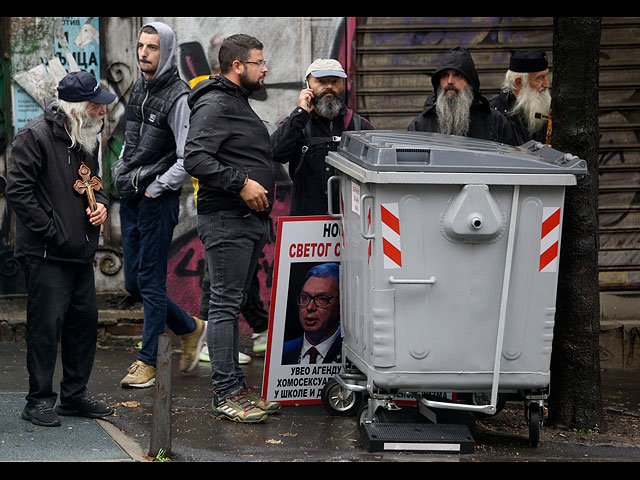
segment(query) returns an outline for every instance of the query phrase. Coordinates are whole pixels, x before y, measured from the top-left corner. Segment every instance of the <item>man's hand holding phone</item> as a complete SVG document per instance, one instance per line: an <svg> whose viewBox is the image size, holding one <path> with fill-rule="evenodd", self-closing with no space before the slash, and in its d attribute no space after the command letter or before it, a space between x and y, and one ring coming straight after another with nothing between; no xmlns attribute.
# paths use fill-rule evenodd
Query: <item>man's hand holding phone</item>
<svg viewBox="0 0 640 480"><path fill-rule="evenodd" d="M302 108L308 112L312 111L313 107L312 103L314 96L313 92L311 88L304 88L300 93L298 100L297 105Z"/></svg>

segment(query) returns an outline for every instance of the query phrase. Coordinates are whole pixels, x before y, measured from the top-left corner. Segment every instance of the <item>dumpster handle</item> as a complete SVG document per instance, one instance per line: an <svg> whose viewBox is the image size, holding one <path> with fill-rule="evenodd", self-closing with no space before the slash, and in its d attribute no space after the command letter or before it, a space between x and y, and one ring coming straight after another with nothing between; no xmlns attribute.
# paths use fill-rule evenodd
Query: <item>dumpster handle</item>
<svg viewBox="0 0 640 480"><path fill-rule="evenodd" d="M499 314L498 332L496 346L491 396L491 406L495 406L497 402L502 351L504 338L510 279L512 271L514 247L520 190L519 185L513 186L513 194L506 253L505 266L502 288L502 295Z"/></svg>
<svg viewBox="0 0 640 480"><path fill-rule="evenodd" d="M388 282L392 284L435 284L436 280L434 276L432 276L426 279L397 279L392 276L388 277Z"/></svg>
<svg viewBox="0 0 640 480"><path fill-rule="evenodd" d="M328 208L328 212L331 217L341 219L343 214L337 214L333 213L333 204L332 185L332 181L339 180L340 176L335 175L330 177L327 181L327 194Z"/></svg>
<svg viewBox="0 0 640 480"><path fill-rule="evenodd" d="M495 405L472 405L457 403L445 402L428 400L419 396L418 399L419 403L429 408L437 408L453 410L457 410L490 414L496 414L496 409Z"/></svg>
<svg viewBox="0 0 640 480"><path fill-rule="evenodd" d="M367 233L368 227L366 224L367 216L363 213L366 211L364 207L365 199L369 198L373 199L375 197L371 194L365 194L361 196L360 204L362 209L361 222L361 234L363 238L368 239L375 239L375 233L370 233L372 234ZM371 223L373 223L373 218L371 218ZM373 208L372 211L373 214Z"/></svg>

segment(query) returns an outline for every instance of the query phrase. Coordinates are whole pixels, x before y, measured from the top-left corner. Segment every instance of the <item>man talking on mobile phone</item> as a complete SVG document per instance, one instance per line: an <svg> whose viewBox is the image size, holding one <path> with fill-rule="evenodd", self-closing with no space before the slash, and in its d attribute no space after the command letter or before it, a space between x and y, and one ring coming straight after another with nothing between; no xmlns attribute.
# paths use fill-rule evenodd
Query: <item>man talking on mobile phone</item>
<svg viewBox="0 0 640 480"><path fill-rule="evenodd" d="M347 75L339 61L332 59L317 59L307 69L305 76L306 87L300 92L296 108L279 126L271 136L274 162L289 163L289 174L293 182L291 196L290 215L324 215L328 214L327 181L336 171L324 162L328 152L337 150L343 132L350 130L373 130L372 124L349 108L346 103L346 86ZM333 204L338 205L336 197Z"/></svg>

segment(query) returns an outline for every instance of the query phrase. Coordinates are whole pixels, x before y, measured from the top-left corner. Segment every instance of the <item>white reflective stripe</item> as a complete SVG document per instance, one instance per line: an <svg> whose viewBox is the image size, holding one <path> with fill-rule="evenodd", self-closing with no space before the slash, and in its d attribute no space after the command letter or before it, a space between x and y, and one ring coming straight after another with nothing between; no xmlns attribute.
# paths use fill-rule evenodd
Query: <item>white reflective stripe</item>
<svg viewBox="0 0 640 480"><path fill-rule="evenodd" d="M408 443L388 442L384 442L384 450L409 450L432 451L460 451L460 444L449 444L427 443Z"/></svg>

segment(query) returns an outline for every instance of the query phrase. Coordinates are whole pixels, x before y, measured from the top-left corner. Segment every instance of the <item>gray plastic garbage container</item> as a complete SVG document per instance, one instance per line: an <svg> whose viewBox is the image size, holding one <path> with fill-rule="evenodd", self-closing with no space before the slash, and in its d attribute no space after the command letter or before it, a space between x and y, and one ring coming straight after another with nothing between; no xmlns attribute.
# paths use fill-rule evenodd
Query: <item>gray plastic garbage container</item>
<svg viewBox="0 0 640 480"><path fill-rule="evenodd" d="M516 147L469 138L419 132L371 131L344 133L338 151L329 153L326 162L337 169L338 175L329 180L329 188L339 188L341 206L331 206L332 212L341 211L343 241L340 282L344 370L348 373L336 379L342 386L371 396L380 391L397 392L490 392L491 405L467 407L494 414L498 391L537 390L549 385L550 367L565 186L576 185L576 176L587 174L586 161L535 142ZM422 398L424 405L451 407Z"/></svg>

